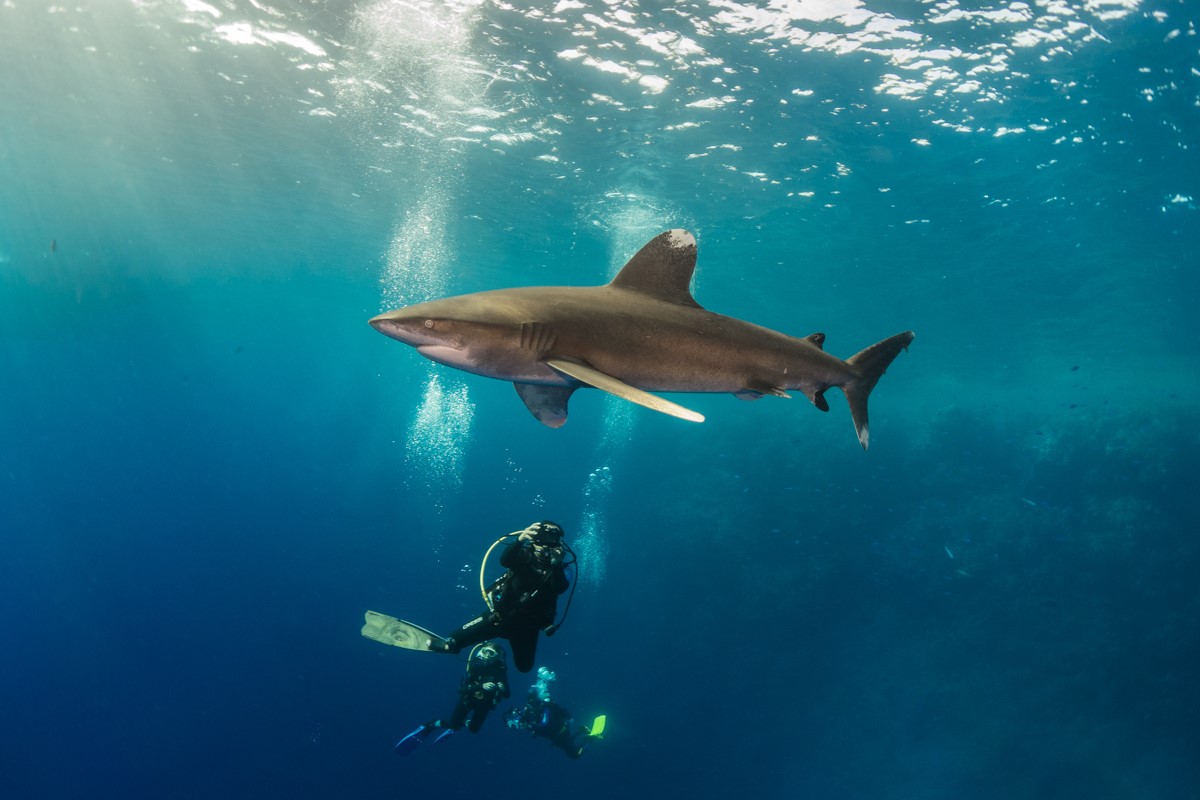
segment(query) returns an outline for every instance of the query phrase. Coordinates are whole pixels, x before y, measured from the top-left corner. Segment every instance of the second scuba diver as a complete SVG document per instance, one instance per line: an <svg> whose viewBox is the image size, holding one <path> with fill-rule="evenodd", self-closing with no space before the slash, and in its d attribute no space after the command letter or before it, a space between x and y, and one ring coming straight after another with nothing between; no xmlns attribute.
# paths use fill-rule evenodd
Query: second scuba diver
<svg viewBox="0 0 1200 800"><path fill-rule="evenodd" d="M404 756L426 740L439 741L446 736L459 730L465 725L471 733L478 733L490 712L497 707L501 700L510 697L510 691L507 681L507 668L504 649L491 641L474 646L469 656L466 673L460 682L457 702L449 718L430 720L402 739L396 746L396 752Z"/></svg>
<svg viewBox="0 0 1200 800"><path fill-rule="evenodd" d="M472 733L477 733L490 713L502 700L511 696L507 680L507 667L503 648L491 641L475 646L468 659L467 671L460 683L457 703L450 717L445 720L436 720L428 724L432 726L458 730L465 724Z"/></svg>

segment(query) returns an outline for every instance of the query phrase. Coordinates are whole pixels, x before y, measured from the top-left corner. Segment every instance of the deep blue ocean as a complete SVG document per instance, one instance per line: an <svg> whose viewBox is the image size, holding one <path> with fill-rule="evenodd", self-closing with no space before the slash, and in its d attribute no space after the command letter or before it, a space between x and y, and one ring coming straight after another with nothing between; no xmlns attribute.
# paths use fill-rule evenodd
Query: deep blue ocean
<svg viewBox="0 0 1200 800"><path fill-rule="evenodd" d="M1178 0L607 0L345 0L0 0L0 798L804 798L874 800L1200 798L1200 554L1196 509L1200 453L1200 44L1195 3ZM826 351L842 358L901 330L917 334L871 395L871 450L862 452L839 390L823 415L804 398L671 395L708 418L693 425L593 391L577 391L561 430L538 425L509 384L438 365L366 325L380 311L444 296L520 285L602 285L649 239L668 228L688 228L700 243L693 293L705 308L798 336L824 331ZM562 630L540 642L537 662L557 672L553 696L583 720L607 712L608 732L578 761L495 720L402 758L391 747L423 720L449 714L466 658L393 649L359 635L368 608L447 633L480 611L479 564L494 539L542 518L560 521L580 559L577 591ZM534 677L512 672L513 700L521 699Z"/></svg>

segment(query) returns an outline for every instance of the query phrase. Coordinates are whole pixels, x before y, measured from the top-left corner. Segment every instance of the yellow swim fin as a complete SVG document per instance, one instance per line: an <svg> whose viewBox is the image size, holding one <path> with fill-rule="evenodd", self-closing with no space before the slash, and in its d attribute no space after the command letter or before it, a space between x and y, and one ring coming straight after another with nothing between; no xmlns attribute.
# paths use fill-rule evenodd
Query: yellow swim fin
<svg viewBox="0 0 1200 800"><path fill-rule="evenodd" d="M589 730L589 735L594 738L600 738L606 729L606 715L599 715L594 720Z"/></svg>

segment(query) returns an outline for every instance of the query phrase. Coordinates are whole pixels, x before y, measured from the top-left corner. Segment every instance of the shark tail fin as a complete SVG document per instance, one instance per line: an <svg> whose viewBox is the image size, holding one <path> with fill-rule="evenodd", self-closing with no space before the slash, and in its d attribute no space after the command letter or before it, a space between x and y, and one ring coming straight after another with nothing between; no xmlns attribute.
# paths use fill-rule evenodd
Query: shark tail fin
<svg viewBox="0 0 1200 800"><path fill-rule="evenodd" d="M867 400L871 392L886 369L902 350L906 349L915 337L914 332L906 331L883 340L861 351L848 359L846 363L852 367L857 376L846 383L842 388L847 398L859 441L865 451L868 447L869 439L868 412Z"/></svg>

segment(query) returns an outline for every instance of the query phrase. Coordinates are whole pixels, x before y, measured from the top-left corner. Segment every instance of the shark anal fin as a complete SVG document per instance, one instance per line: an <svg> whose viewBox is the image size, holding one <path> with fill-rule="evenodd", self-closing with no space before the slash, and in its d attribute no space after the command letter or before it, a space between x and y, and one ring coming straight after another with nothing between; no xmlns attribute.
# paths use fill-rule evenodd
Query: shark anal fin
<svg viewBox="0 0 1200 800"><path fill-rule="evenodd" d="M704 416L653 394L629 385L615 378L586 365L561 359L548 359L545 363L557 371L584 383L653 410L693 422L704 422Z"/></svg>
<svg viewBox="0 0 1200 800"><path fill-rule="evenodd" d="M567 403L575 387L565 386L552 386L524 383L514 383L517 393L536 419L549 427L556 428L561 427L567 419Z"/></svg>

